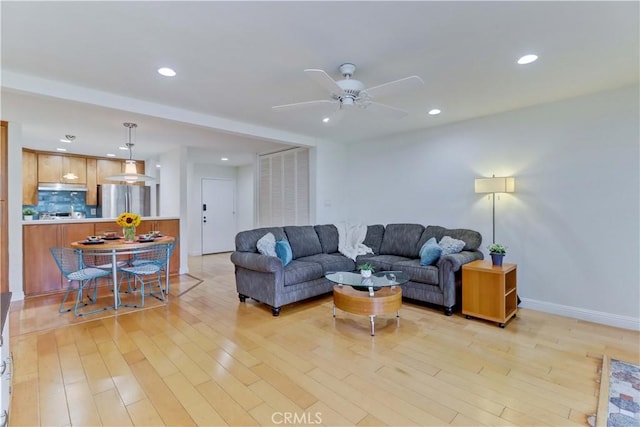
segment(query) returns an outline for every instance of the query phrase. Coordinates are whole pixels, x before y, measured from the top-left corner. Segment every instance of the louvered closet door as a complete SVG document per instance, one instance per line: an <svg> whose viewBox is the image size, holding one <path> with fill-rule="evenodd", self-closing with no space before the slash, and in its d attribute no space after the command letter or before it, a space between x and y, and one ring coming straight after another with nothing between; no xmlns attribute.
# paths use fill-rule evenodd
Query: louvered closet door
<svg viewBox="0 0 640 427"><path fill-rule="evenodd" d="M277 153L261 156L259 160L258 207L258 223L259 227L293 225L304 225L309 224L309 149L303 148L289 150Z"/></svg>

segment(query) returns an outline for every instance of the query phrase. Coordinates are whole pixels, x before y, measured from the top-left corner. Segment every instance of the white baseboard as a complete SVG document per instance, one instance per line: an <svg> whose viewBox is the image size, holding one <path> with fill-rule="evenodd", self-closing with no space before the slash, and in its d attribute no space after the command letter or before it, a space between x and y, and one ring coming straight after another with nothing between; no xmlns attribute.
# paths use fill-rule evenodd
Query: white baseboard
<svg viewBox="0 0 640 427"><path fill-rule="evenodd" d="M636 318L628 316L623 316L611 313L601 312L575 307L542 301L525 298L521 298L522 301L520 307L539 311L578 319L637 331L640 331L640 318Z"/></svg>

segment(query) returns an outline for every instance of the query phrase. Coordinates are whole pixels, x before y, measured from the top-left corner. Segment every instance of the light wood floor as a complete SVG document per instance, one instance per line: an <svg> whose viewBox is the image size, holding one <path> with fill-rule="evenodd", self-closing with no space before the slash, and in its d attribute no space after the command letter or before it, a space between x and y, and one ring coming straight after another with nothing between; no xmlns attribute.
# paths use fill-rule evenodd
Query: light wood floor
<svg viewBox="0 0 640 427"><path fill-rule="evenodd" d="M10 426L176 425L394 425L537 425L587 425L586 417L596 412L599 374L603 354L640 364L639 333L522 309L504 330L489 322L465 319L460 313L446 318L440 310L404 303L399 326L392 315L376 319L376 337L370 337L368 318L339 312L334 320L330 295L283 308L279 318L272 317L269 308L250 300L240 304L235 293L233 270L228 253L189 259L190 274L205 280L163 306L76 323L71 314L57 315L58 299L48 299L49 309L41 298L14 306L11 313L11 343L15 364ZM33 333L33 310L50 320L52 328L46 329L47 322L40 320L38 330ZM193 284L193 278L182 279L186 290Z"/></svg>

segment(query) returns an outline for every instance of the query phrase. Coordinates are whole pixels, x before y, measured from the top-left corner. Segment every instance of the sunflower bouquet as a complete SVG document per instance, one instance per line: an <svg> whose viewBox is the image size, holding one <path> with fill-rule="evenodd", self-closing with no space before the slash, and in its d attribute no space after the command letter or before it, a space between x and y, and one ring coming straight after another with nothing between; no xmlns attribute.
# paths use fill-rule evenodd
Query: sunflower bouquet
<svg viewBox="0 0 640 427"><path fill-rule="evenodd" d="M141 223L141 219L140 215L134 213L124 212L117 217L116 223L120 226L125 227L137 227Z"/></svg>

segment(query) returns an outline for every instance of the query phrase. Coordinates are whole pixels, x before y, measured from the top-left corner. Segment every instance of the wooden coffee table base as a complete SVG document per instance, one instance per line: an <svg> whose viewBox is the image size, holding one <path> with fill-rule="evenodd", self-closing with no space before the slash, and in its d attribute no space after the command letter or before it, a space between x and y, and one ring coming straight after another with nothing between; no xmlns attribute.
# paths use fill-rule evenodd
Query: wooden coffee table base
<svg viewBox="0 0 640 427"><path fill-rule="evenodd" d="M358 291L347 285L335 285L333 288L333 297L334 301L333 316L336 317L336 308L349 313L369 316L371 325L371 335L375 336L375 325L374 320L376 315L396 313L396 317L400 318L399 313L402 303L402 291L400 286L388 287L384 287L375 292L374 296L369 296L369 293L365 291Z"/></svg>

